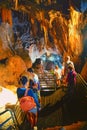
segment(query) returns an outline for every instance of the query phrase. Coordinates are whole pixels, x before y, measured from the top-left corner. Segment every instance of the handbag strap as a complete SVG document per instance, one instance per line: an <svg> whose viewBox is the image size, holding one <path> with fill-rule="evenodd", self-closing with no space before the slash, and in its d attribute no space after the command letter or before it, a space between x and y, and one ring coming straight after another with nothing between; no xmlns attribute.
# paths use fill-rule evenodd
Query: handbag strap
<svg viewBox="0 0 87 130"><path fill-rule="evenodd" d="M24 95L25 96L27 96L29 88L26 88Z"/></svg>

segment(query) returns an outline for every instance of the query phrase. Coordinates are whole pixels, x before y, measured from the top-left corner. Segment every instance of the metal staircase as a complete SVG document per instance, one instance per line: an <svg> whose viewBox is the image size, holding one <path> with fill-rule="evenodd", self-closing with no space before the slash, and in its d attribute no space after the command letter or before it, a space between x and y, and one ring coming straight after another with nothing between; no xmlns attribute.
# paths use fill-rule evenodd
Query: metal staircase
<svg viewBox="0 0 87 130"><path fill-rule="evenodd" d="M55 78L54 74L51 73L47 71L42 74L37 75L39 76L39 77L41 89L41 95L47 94L48 95L52 93L56 90L57 87L56 82L56 76Z"/></svg>
<svg viewBox="0 0 87 130"><path fill-rule="evenodd" d="M65 92L65 95L61 97L61 99L56 101L56 103L54 104L52 104L53 102L52 103L47 105L41 110L39 114L39 118L38 123L39 129L44 129L49 128L50 130L50 127L69 125L79 121L86 121L87 123L87 83L80 74L77 73L76 82L77 80L76 87L76 91L72 98L70 99L68 95ZM55 97L55 99L60 98L57 96L61 95L60 90L62 89L60 89L56 90L57 94L55 95L54 95L56 93L51 94L51 97L50 95L49 98L49 102L51 99L52 96L52 99ZM82 130L86 130L87 128L86 126L86 129L82 129ZM48 96L45 97L48 98ZM48 102L48 99L46 99L47 100Z"/></svg>

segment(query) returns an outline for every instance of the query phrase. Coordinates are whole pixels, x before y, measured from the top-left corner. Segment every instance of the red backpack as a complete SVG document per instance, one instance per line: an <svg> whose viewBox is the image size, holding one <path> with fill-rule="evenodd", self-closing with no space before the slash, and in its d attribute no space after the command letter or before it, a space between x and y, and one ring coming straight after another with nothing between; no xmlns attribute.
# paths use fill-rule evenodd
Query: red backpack
<svg viewBox="0 0 87 130"><path fill-rule="evenodd" d="M23 97L19 100L21 109L26 112L34 108L35 106L36 108L36 103L34 102L34 98L30 96L25 96Z"/></svg>

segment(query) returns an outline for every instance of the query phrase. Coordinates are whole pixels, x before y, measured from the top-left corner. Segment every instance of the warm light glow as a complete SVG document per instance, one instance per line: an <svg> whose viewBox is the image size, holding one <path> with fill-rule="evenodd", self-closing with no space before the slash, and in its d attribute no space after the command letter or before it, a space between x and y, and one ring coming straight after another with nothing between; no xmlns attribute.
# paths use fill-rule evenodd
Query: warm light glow
<svg viewBox="0 0 87 130"><path fill-rule="evenodd" d="M15 0L15 8L17 11L18 7L18 0Z"/></svg>
<svg viewBox="0 0 87 130"><path fill-rule="evenodd" d="M76 11L71 7L70 9L71 15L71 20L70 18L68 26L69 28L69 37L68 41L69 47L68 49L70 50L67 50L72 52L73 55L73 51L75 55L79 55L82 51L82 42L81 38L80 25L82 21L81 20L81 16L82 14L81 13Z"/></svg>
<svg viewBox="0 0 87 130"><path fill-rule="evenodd" d="M47 58L48 57L52 54L48 51L46 51Z"/></svg>
<svg viewBox="0 0 87 130"><path fill-rule="evenodd" d="M3 109L7 103L8 105L8 103L11 104L16 104L17 100L17 98L16 93L15 95L12 91L1 86L0 87L0 111L2 107Z"/></svg>
<svg viewBox="0 0 87 130"><path fill-rule="evenodd" d="M50 28L52 28L52 22L58 17L62 18L61 17L61 13L57 11L58 12L51 10L53 11L49 11L49 15L50 19L49 24ZM62 22L62 21L61 20L61 22Z"/></svg>

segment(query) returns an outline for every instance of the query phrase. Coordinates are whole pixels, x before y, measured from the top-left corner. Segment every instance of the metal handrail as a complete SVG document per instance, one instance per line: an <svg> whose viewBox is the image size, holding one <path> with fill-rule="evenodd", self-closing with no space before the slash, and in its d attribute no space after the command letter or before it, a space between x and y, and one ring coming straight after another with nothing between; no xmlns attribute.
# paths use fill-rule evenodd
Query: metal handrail
<svg viewBox="0 0 87 130"><path fill-rule="evenodd" d="M87 83L79 73L77 73L77 87L80 85L81 86L86 89L87 89Z"/></svg>
<svg viewBox="0 0 87 130"><path fill-rule="evenodd" d="M79 73L78 75L82 82L82 85L83 83L86 88L87 90L87 83L84 79Z"/></svg>
<svg viewBox="0 0 87 130"><path fill-rule="evenodd" d="M15 125L17 129L18 130L20 130L20 126L24 121L26 116L25 113L21 110L18 99L16 103L16 104L12 106L11 105L7 105L6 108L6 109L10 109L12 112L14 119Z"/></svg>
<svg viewBox="0 0 87 130"><path fill-rule="evenodd" d="M6 124L10 122L8 121L12 121L12 125L11 123L8 127L7 125L7 128L4 129L9 130L11 130L11 128L15 129L16 128L15 125L15 120L11 110L9 109L7 109L5 110L1 112L0 111L0 116L7 113L8 111L10 114L10 116L5 118L7 119L3 121L0 125L0 129L2 130L3 128L3 126L4 128Z"/></svg>
<svg viewBox="0 0 87 130"><path fill-rule="evenodd" d="M21 109L19 103L19 101L17 101L16 104L12 105L11 104L7 104L5 108L7 110L5 110L1 112L0 113L0 117L2 114L2 116L7 114L8 111L10 114L8 118L7 115L5 120L4 118L4 120L0 125L0 130L3 130L4 127L4 130L10 130L14 129L15 130L20 130L20 126L22 122L23 123L25 119L26 115ZM9 124L9 121L12 121L12 124L8 126L7 124Z"/></svg>

